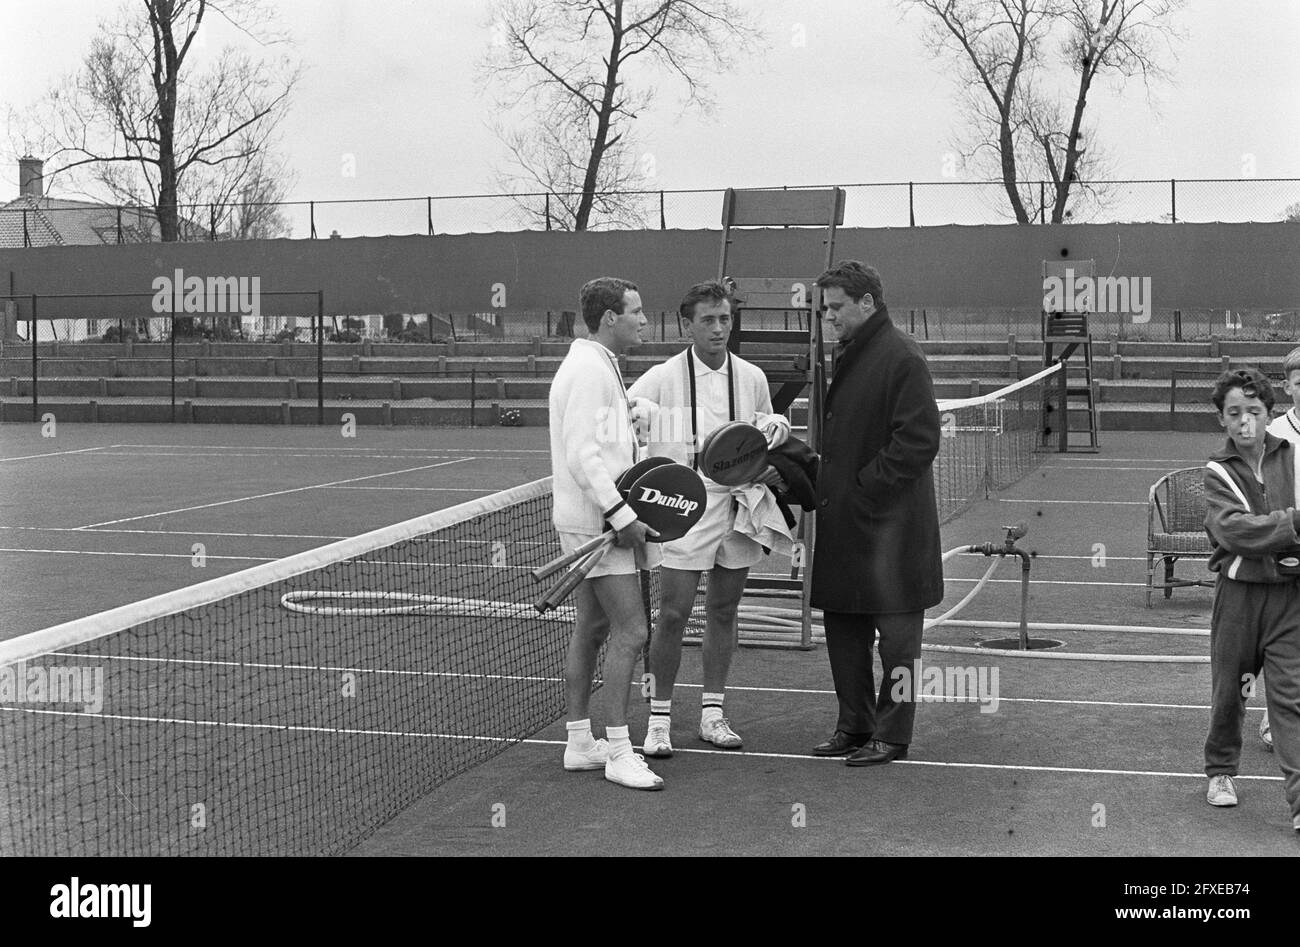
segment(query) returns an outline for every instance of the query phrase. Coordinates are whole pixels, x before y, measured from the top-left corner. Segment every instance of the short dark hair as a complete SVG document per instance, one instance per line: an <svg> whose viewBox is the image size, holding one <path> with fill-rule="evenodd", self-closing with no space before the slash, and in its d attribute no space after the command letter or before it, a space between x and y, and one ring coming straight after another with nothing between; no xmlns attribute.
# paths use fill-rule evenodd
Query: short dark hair
<svg viewBox="0 0 1300 947"><path fill-rule="evenodd" d="M855 260L845 260L836 264L817 278L816 285L822 288L839 287L856 304L866 295L870 294L876 306L884 305L883 286L879 273L873 268Z"/></svg>
<svg viewBox="0 0 1300 947"><path fill-rule="evenodd" d="M679 307L679 314L682 319L694 320L696 303L730 301L731 297L729 289L722 282L711 280L696 284L688 289Z"/></svg>
<svg viewBox="0 0 1300 947"><path fill-rule="evenodd" d="M1275 405L1275 395L1271 383L1263 373L1254 367L1223 372L1216 380L1212 392L1211 399L1217 410L1222 413L1227 394L1238 387L1246 397L1258 397L1269 411Z"/></svg>
<svg viewBox="0 0 1300 947"><path fill-rule="evenodd" d="M580 292L580 307L585 324L591 333L598 331L604 312L609 309L619 314L623 312L625 292L638 290L636 284L623 279L611 277L599 277L584 284Z"/></svg>

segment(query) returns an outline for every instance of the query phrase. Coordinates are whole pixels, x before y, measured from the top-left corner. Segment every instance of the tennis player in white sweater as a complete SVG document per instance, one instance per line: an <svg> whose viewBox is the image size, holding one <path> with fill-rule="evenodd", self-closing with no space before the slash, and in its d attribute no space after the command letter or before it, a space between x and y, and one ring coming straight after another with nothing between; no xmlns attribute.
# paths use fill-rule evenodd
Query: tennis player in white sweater
<svg viewBox="0 0 1300 947"><path fill-rule="evenodd" d="M605 277L586 282L580 293L582 315L590 337L575 340L555 376L548 396L554 503L553 520L565 553L602 533L607 522L617 533L615 544L573 593L577 616L566 659L567 743L563 761L566 771L603 769L606 779L632 789L662 790L663 782L632 747L626 718L633 670L648 634L642 605L638 569L657 565L657 547L645 545L649 527L639 520L616 487L616 478L636 461L636 438L630 401L615 357L638 345L646 322L636 285L625 280ZM604 665L605 691L609 700L605 740L594 739L589 716L589 700L599 647L608 639Z"/></svg>
<svg viewBox="0 0 1300 947"><path fill-rule="evenodd" d="M732 489L704 477L708 500L705 516L683 539L663 544L659 619L649 652L651 710L643 751L649 757L671 757L671 701L680 663L683 634L695 600L702 571L709 574L702 653L703 689L699 738L723 749L739 749L743 743L723 712L725 688L736 640L737 612L749 569L763 558L760 543L736 530ZM687 292L679 308L680 326L692 343L685 351L650 369L632 385L629 393L653 403L649 454L694 466L698 447L709 434L730 421L750 422L765 433L770 447L778 446L789 437L789 420L773 412L768 381L760 368L730 353L727 348L732 322L729 294L724 284L714 281L697 284ZM776 484L780 476L770 469L761 482Z"/></svg>

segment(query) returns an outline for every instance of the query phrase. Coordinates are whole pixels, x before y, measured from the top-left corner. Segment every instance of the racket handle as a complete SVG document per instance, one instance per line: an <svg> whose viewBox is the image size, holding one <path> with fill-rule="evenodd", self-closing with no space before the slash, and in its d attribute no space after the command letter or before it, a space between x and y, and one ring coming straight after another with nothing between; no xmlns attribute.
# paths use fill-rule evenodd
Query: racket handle
<svg viewBox="0 0 1300 947"><path fill-rule="evenodd" d="M546 596L534 606L540 614L557 607L571 594L601 560L611 545L606 543L587 555L553 586Z"/></svg>
<svg viewBox="0 0 1300 947"><path fill-rule="evenodd" d="M573 551L560 556L531 571L534 578L538 580L543 580L581 559L596 549L601 545L612 541L615 533L606 532L584 543Z"/></svg>

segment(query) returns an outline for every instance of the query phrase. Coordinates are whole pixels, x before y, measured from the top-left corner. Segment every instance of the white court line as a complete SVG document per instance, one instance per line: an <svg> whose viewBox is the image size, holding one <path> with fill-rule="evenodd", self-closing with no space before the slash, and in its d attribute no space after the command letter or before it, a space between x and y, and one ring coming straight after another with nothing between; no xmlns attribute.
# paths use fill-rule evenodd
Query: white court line
<svg viewBox="0 0 1300 947"><path fill-rule="evenodd" d="M23 460L83 453L109 450L123 445L105 445L105 446L63 451L57 451L14 457L0 457L0 462L5 462Z"/></svg>
<svg viewBox="0 0 1300 947"><path fill-rule="evenodd" d="M328 733L343 736L389 736L420 739L434 739L524 744L550 747L565 746L567 741L532 738L519 739L481 735L410 731L306 726L301 725L202 720L48 710L25 707L0 707L0 711L18 712L46 716L82 717L144 723L308 733ZM1204 773L1193 773L1014 764L1005 764L905 759L894 761L893 765L929 766L968 769L1096 775L1107 775L1205 779ZM814 756L805 754L732 750L677 748L676 753L728 756L736 758L783 759L818 764L844 764L840 758ZM1234 778L1242 780L1281 782L1282 776L1258 776L1239 774Z"/></svg>
<svg viewBox="0 0 1300 947"><path fill-rule="evenodd" d="M106 528L93 530L97 533L114 534L207 536L246 538L337 540L348 538L343 536L308 534L273 534L234 532L221 532L206 530L162 530L110 529ZM87 532L87 527L57 527L0 525L0 530L24 530L40 532Z"/></svg>
<svg viewBox="0 0 1300 947"><path fill-rule="evenodd" d="M1087 586L1116 587L1135 587L1146 588L1146 582L1114 582L1046 579L1031 579L1031 587L1048 585ZM963 582L970 583L979 582L978 578L968 578L945 576L944 582ZM1021 579L990 579L988 584L1008 584L1021 585Z"/></svg>
<svg viewBox="0 0 1300 947"><path fill-rule="evenodd" d="M161 658L61 651L54 651L50 656L89 660L243 668L266 670L309 671L336 673L357 673L403 677L423 677L563 683L563 678L552 676L514 675L373 668L349 666L321 666L199 659ZM1203 712L1212 709L1207 705L1189 705L1149 702L1088 700L1076 699L999 697L999 702L1080 706L1185 710ZM795 695L834 696L836 691L824 689L727 685L727 690L740 692ZM922 701L926 703L961 703L980 704L985 702L976 697L967 699L942 699ZM703 684L677 683L678 688L702 689ZM634 680L630 685L631 689L640 692L642 683ZM1247 706L1247 712L1264 712L1264 707Z"/></svg>
<svg viewBox="0 0 1300 947"><path fill-rule="evenodd" d="M128 557L165 558L193 559L193 554L108 551L88 550L71 550L40 548L26 548L0 547L0 553L42 553L72 555ZM254 562L275 562L277 557L225 556L204 554L204 558L212 560L247 561Z"/></svg>
<svg viewBox="0 0 1300 947"><path fill-rule="evenodd" d="M227 453L218 454L201 452L189 453L154 451L126 450L122 451L101 451L98 456L197 458L217 458L223 460L230 458L302 458L320 460L331 458L364 461L382 459L418 460L429 459L441 459L464 456L465 451L427 451L416 454L389 454L376 452L340 455L328 455L297 453L257 454L249 453L245 454Z"/></svg>
<svg viewBox="0 0 1300 947"><path fill-rule="evenodd" d="M389 491L442 492L494 493L507 488L502 487L472 488L424 487L363 486L342 485L338 486L324 487L320 489L341 490Z"/></svg>
<svg viewBox="0 0 1300 947"><path fill-rule="evenodd" d="M1084 500L1022 499L989 498L996 502L1003 503L1036 504L1090 505L1131 505L1148 506L1147 501Z"/></svg>
<svg viewBox="0 0 1300 947"><path fill-rule="evenodd" d="M344 484L414 472L470 461L477 459L472 456L449 461L343 480L297 487L258 495L236 498L167 511L146 514L82 526L80 530L90 530L95 528L144 519L251 501Z"/></svg>
<svg viewBox="0 0 1300 947"><path fill-rule="evenodd" d="M551 747L564 746L567 741L530 738L519 740L509 737L412 731L305 726L301 725L202 720L48 710L25 707L0 707L0 711L17 712L48 716L87 717L93 719L188 726L272 730L281 732L328 733L344 736L358 735L526 744ZM1140 776L1205 779L1204 773L1192 773L1015 764L1003 764L905 759L894 761L893 765L910 765L989 770L1101 775ZM738 758L785 759L817 764L833 763L843 765L842 759L805 754L733 750L676 748L674 752L726 756ZM1282 776L1237 775L1235 779L1282 782Z"/></svg>
<svg viewBox="0 0 1300 947"><path fill-rule="evenodd" d="M137 448L153 448L157 449L178 448L219 451L244 450L267 452L288 451L294 450L339 453L360 452L367 453L377 449L419 454L462 454L471 450L475 454L501 454L524 453L549 454L549 449L496 449L461 447L436 448L432 447L412 448L390 447L377 448L355 447L268 446L246 445L219 445L117 444L112 447Z"/></svg>

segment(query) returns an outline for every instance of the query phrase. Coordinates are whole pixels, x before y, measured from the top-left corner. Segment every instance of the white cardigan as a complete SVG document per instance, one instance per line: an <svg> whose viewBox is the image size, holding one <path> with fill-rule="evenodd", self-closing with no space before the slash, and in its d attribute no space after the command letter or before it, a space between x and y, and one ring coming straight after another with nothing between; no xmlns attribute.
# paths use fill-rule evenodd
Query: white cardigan
<svg viewBox="0 0 1300 947"><path fill-rule="evenodd" d="M647 371L629 389L629 397L648 399L659 407L651 416L647 456L662 456L691 467L697 447L693 434L698 433L700 444L711 431L692 432L691 425L687 349ZM736 395L736 420L762 425L774 419L788 427L788 419L773 413L768 381L762 369L732 354L730 361Z"/></svg>
<svg viewBox="0 0 1300 947"><path fill-rule="evenodd" d="M553 485L553 522L559 532L599 533L607 520L614 529L622 529L638 517L616 488L615 478L636 462L636 439L629 417L629 403L613 353L601 343L581 337L573 341L551 384L549 395L549 419Z"/></svg>

